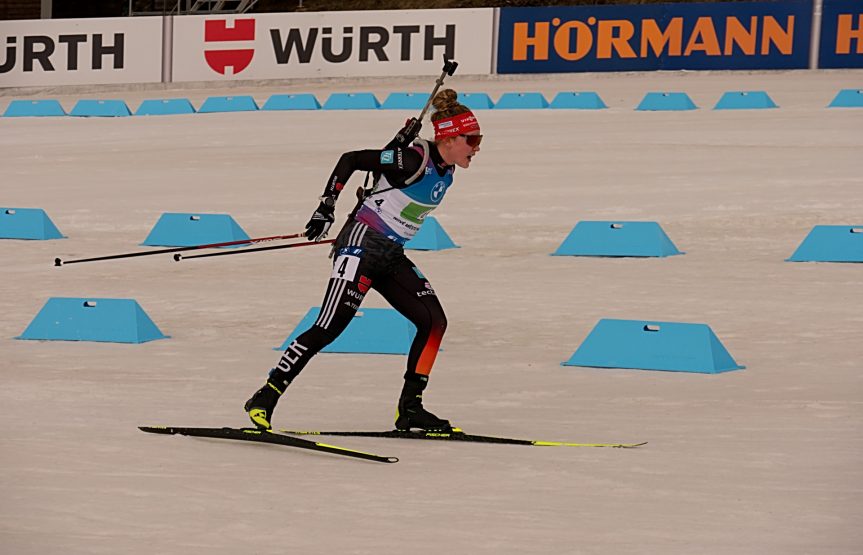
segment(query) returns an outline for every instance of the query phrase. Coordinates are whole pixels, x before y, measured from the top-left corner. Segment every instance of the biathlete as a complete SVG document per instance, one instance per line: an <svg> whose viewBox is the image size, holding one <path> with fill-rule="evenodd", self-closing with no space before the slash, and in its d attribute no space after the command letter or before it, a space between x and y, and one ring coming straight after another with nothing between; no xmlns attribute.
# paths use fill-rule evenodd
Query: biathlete
<svg viewBox="0 0 863 555"><path fill-rule="evenodd" d="M371 172L378 178L370 193L363 196L338 235L333 247L334 263L318 319L289 345L264 384L245 404L245 411L258 428L270 429L274 410L279 399L314 355L337 338L351 321L369 289L375 289L400 313L416 326L417 332L409 351L404 385L398 402L395 423L397 429L447 430L451 428L449 421L436 416L423 407L422 397L447 324L443 309L429 281L404 252L404 244L416 234L426 216L439 205L452 183L455 166L466 169L479 151L482 138L478 121L471 111L457 101L457 92L444 88L432 100L434 110L430 118L434 128L434 141L418 139L413 145L401 147L394 140L383 150L362 150L343 153L329 179L319 205L306 226L305 235L310 240L319 241L325 238L334 220L335 204L340 192L356 170Z"/></svg>

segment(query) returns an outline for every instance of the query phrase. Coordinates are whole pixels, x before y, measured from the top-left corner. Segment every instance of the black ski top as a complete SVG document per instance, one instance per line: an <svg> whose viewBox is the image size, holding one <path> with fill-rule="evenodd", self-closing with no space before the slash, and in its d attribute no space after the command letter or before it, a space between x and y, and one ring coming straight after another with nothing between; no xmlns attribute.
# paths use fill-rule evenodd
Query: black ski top
<svg viewBox="0 0 863 555"><path fill-rule="evenodd" d="M383 175L390 186L397 189L403 189L409 185L405 182L416 174L422 167L424 158L422 151L414 146L406 148L397 148L382 150L363 150L347 152L341 156L329 178L323 195L336 199L346 183L355 171L369 171L377 175ZM431 142L424 142L428 147L430 160L439 176L443 177L454 168L444 162L435 143Z"/></svg>

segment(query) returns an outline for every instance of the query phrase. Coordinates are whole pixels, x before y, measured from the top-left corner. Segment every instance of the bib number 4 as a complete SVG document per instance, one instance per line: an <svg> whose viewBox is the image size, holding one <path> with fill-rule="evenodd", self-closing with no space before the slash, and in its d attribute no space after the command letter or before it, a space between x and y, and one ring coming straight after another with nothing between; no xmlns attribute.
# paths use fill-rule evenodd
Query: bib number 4
<svg viewBox="0 0 863 555"><path fill-rule="evenodd" d="M342 254L337 257L334 263L333 270L330 278L351 281L355 280L360 260L360 257L354 255Z"/></svg>

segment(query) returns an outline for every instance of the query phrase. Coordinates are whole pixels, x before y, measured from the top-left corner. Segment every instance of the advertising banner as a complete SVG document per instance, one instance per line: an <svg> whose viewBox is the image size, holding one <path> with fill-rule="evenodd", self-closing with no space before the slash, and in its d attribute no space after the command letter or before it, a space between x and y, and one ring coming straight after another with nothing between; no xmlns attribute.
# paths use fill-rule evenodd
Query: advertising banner
<svg viewBox="0 0 863 555"><path fill-rule="evenodd" d="M675 70L682 69L787 69L808 67L812 14L812 0L786 0L782 2L755 2L594 6L535 8L501 8L500 17L497 72L502 73Z"/></svg>
<svg viewBox="0 0 863 555"><path fill-rule="evenodd" d="M823 0L822 15L819 48L819 68L863 68L863 0Z"/></svg>
<svg viewBox="0 0 863 555"><path fill-rule="evenodd" d="M162 59L162 17L145 17L137 18L75 19L0 21L0 48L0 73L0 87L157 82L161 81Z"/></svg>
<svg viewBox="0 0 863 555"><path fill-rule="evenodd" d="M490 74L493 46L493 9L320 12L224 16L186 16L173 18L172 81L275 79L321 77L439 75L444 55L459 62L459 74Z"/></svg>

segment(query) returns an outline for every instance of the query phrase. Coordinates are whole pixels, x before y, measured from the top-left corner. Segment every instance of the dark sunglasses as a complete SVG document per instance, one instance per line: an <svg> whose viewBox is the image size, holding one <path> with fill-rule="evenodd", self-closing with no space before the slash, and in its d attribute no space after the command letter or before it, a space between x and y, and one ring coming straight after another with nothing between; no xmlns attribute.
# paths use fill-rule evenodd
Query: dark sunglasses
<svg viewBox="0 0 863 555"><path fill-rule="evenodd" d="M461 136L465 138L466 142L470 147L475 148L479 146L482 140L483 135L466 135L462 134Z"/></svg>

